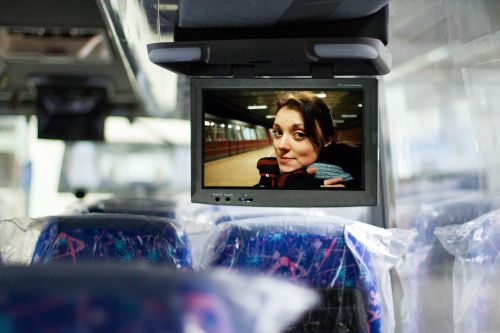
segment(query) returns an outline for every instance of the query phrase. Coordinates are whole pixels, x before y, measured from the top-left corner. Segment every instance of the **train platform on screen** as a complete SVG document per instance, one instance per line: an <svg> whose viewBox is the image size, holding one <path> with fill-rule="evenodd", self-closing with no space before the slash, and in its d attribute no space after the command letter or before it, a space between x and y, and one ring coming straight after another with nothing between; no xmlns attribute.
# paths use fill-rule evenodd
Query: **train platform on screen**
<svg viewBox="0 0 500 333"><path fill-rule="evenodd" d="M256 166L259 159L266 156L270 156L274 148L270 145L269 147L259 149L232 156L204 163L205 173L205 186L209 187L230 186L234 186L234 184L242 184L239 186L252 186L258 183L260 178L258 170Z"/></svg>

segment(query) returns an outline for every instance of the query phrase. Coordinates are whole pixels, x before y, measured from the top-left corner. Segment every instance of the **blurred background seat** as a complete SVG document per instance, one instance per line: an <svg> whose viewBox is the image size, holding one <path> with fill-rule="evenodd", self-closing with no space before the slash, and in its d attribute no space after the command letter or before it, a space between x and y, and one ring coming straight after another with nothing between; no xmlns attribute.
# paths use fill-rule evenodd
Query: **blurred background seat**
<svg viewBox="0 0 500 333"><path fill-rule="evenodd" d="M191 257L188 240L181 228L172 221L165 218L146 216L118 214L103 214L94 213L82 215L50 217L46 227L41 233L34 250L32 264L43 264L51 262L68 262L77 263L83 261L117 261L122 262L143 261L155 264L160 264L182 270L191 268Z"/></svg>
<svg viewBox="0 0 500 333"><path fill-rule="evenodd" d="M194 274L190 272L177 272L164 267L132 263L126 266L114 263L93 262L76 265L63 265L59 264L27 267L0 267L0 331L5 333L52 332L56 333L77 332L112 333L123 332L140 333L144 332L161 333L171 332L180 333L202 332L209 333L277 333L290 322L295 320L299 314L314 303L316 296L309 290L268 278L253 278L227 272L215 272L208 274Z"/></svg>
<svg viewBox="0 0 500 333"><path fill-rule="evenodd" d="M401 301L402 315L402 332L425 332L434 333L453 332L453 328L450 324L453 320L453 269L454 257L445 250L434 234L435 228L453 225L458 225L472 220L495 209L500 207L500 198L476 197L457 200L451 200L436 204L414 214L411 219L410 226L416 229L418 233L417 237L402 261L396 267L397 273L400 279L403 296Z"/></svg>
<svg viewBox="0 0 500 333"><path fill-rule="evenodd" d="M0 330L5 333L46 332L134 332L191 332L195 328L205 332L237 332L233 319L238 317L231 309L225 296L211 277L185 273L181 274L156 267L139 265L121 265L105 263L91 263L79 265L53 265L30 267L3 267L0 272ZM243 332L251 333L243 323L237 327Z"/></svg>
<svg viewBox="0 0 500 333"><path fill-rule="evenodd" d="M463 224L437 228L435 233L441 244L454 257L453 272L453 291L454 333L483 332L496 332L500 326L500 299L498 295L500 284L499 246L500 242L500 210L496 210Z"/></svg>

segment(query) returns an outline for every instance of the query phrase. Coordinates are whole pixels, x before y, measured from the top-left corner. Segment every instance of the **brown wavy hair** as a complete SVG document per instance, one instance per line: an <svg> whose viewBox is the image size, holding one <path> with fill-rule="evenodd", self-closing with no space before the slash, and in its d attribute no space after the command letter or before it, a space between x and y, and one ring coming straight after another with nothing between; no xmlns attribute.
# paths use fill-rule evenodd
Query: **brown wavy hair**
<svg viewBox="0 0 500 333"><path fill-rule="evenodd" d="M302 114L304 122L304 127L306 135L316 147L319 150L328 143L335 142L337 138L337 130L333 122L332 115L328 106L324 103L322 99L310 92L300 92L283 95L277 102L277 112L284 107L290 108L299 112Z"/></svg>

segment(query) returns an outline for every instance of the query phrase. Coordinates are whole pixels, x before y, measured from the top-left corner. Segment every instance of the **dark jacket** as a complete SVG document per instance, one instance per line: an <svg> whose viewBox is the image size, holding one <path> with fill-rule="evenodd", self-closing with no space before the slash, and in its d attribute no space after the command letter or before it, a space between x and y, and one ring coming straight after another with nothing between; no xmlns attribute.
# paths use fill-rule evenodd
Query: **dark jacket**
<svg viewBox="0 0 500 333"><path fill-rule="evenodd" d="M317 162L319 162L336 165L342 168L346 172L350 174L354 179L351 181L342 183L348 188L353 189L361 189L362 179L362 149L359 147L354 147L344 144L333 144L320 150Z"/></svg>
<svg viewBox="0 0 500 333"><path fill-rule="evenodd" d="M304 168L285 173L280 173L278 163L276 157L266 157L258 160L257 164L257 168L259 171L261 177L259 183L253 186L259 188L318 188L322 185L324 181L320 179L315 179L314 176L308 174Z"/></svg>
<svg viewBox="0 0 500 333"><path fill-rule="evenodd" d="M259 183L253 187L272 188L318 188L324 183L324 179L318 179L306 172L305 168L300 169L287 173L280 174L278 163L276 157L267 157L259 159L257 166L261 177ZM352 180L342 182L346 189L361 189L362 151L360 147L354 147L344 144L333 144L321 150L318 157L317 162L329 164L338 166L352 176Z"/></svg>

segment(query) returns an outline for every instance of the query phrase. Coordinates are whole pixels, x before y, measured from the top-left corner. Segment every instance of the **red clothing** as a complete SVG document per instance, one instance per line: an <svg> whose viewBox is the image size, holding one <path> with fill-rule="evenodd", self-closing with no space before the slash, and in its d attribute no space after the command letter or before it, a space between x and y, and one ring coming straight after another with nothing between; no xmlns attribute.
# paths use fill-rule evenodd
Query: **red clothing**
<svg viewBox="0 0 500 333"><path fill-rule="evenodd" d="M280 173L279 166L276 157L267 157L259 159L257 163L257 168L259 171L261 177L259 183L253 187L262 188L318 188L323 184L323 180L315 179L314 176L310 175L306 172L306 168L302 168L291 172L284 173Z"/></svg>

